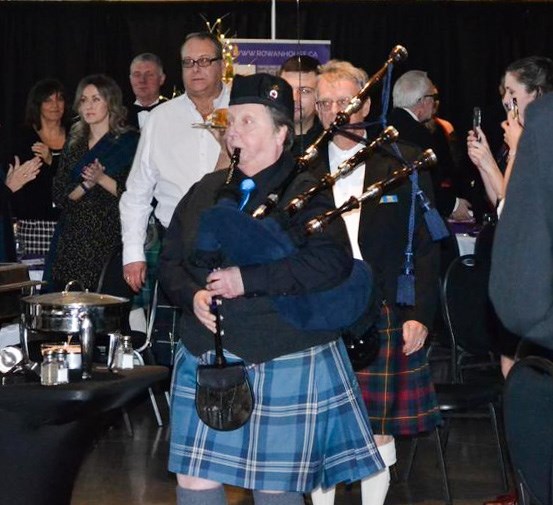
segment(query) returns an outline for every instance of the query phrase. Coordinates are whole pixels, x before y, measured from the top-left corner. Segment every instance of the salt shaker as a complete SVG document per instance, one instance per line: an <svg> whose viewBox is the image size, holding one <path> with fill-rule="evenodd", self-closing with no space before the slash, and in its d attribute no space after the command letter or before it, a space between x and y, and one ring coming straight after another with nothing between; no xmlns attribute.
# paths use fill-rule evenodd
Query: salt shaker
<svg viewBox="0 0 553 505"><path fill-rule="evenodd" d="M69 372L68 354L65 348L59 348L56 352L57 374L57 384L65 384L69 382Z"/></svg>
<svg viewBox="0 0 553 505"><path fill-rule="evenodd" d="M56 385L58 377L58 365L56 361L54 351L49 349L45 354L41 366L41 384L47 386Z"/></svg>
<svg viewBox="0 0 553 505"><path fill-rule="evenodd" d="M114 368L119 370L128 369L132 369L134 366L134 353L133 351L131 337L126 335L121 337L115 352L114 364Z"/></svg>

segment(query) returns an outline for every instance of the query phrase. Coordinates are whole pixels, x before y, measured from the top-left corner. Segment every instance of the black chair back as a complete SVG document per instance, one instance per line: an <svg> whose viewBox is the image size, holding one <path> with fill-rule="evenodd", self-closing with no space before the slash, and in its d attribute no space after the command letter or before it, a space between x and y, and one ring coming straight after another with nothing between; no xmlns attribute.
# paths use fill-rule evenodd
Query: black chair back
<svg viewBox="0 0 553 505"><path fill-rule="evenodd" d="M465 255L453 260L446 272L442 285L441 299L444 317L451 341L452 355L452 374L455 381L460 377L458 366L462 357L472 356L485 357L490 364L494 346L493 332L496 325L496 320L492 306L488 296L488 285L490 269L490 263L476 261L475 255Z"/></svg>
<svg viewBox="0 0 553 505"><path fill-rule="evenodd" d="M131 305L134 294L132 290L125 280L123 275L122 252L122 246L118 246L111 254L104 265L101 273L96 291L100 293L121 297L129 299L128 310L130 312ZM127 314L123 321L121 330L125 334L130 333L130 328Z"/></svg>
<svg viewBox="0 0 553 505"><path fill-rule="evenodd" d="M496 227L496 222L492 221L488 221L483 224L476 238L475 245L475 251L474 253L477 261L482 262L491 262L491 257L494 238Z"/></svg>
<svg viewBox="0 0 553 505"><path fill-rule="evenodd" d="M507 378L504 391L504 423L507 442L513 466L516 476L535 501L542 505L552 505L553 499L553 362L542 357L530 356L515 363Z"/></svg>
<svg viewBox="0 0 553 505"><path fill-rule="evenodd" d="M128 298L133 296L133 292L129 285L126 282L123 275L122 252L122 246L117 246L112 252L106 261L101 272L96 292L106 294Z"/></svg>
<svg viewBox="0 0 553 505"><path fill-rule="evenodd" d="M488 265L475 261L474 255L465 255L454 260L447 270L443 284L443 297L446 320L452 337L456 344L472 354L487 354L492 348L492 341L490 331L488 285L490 269Z"/></svg>
<svg viewBox="0 0 553 505"><path fill-rule="evenodd" d="M448 265L450 265L452 261L460 256L459 245L455 234L450 225L445 221L450 235L439 241L440 247L440 279L444 278Z"/></svg>

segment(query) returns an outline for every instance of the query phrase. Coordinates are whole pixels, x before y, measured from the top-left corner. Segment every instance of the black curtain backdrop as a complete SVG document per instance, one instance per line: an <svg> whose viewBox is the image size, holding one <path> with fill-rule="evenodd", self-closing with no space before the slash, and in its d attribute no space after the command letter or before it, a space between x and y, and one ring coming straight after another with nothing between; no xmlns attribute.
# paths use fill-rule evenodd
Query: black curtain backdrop
<svg viewBox="0 0 553 505"><path fill-rule="evenodd" d="M372 74L381 67L392 47L402 43L409 51L409 59L395 68L395 77L410 69L425 69L439 88L441 95L441 116L450 119L462 134L469 128L473 105L482 106L484 128L499 138L498 126L502 113L498 93L498 82L506 65L515 59L534 54L553 57L553 3L412 1L406 2L351 1L343 0L328 2L302 0L299 5L300 16L298 20L296 1L277 1L277 38L296 39L298 28L302 39L328 39L332 41L332 57L349 60ZM129 99L128 65L134 55L147 51L157 53L164 61L167 78L164 94L170 96L174 85L182 89L178 51L185 35L205 28L203 16L212 23L219 17L225 16L223 24L229 35L244 38L270 38L271 2L267 1L162 2L0 2L0 59L2 66L0 85L0 141L10 156L15 134L23 119L25 99L29 89L38 79L50 76L60 78L71 94L82 76L103 71L116 79ZM372 94L376 109L380 101L380 89Z"/></svg>

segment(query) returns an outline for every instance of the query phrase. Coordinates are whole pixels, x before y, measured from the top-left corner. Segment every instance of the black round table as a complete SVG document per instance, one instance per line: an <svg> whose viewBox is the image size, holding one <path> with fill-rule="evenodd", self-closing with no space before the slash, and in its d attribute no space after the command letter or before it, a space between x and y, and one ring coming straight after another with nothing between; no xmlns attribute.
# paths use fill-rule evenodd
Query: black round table
<svg viewBox="0 0 553 505"><path fill-rule="evenodd" d="M43 386L38 383L19 383L0 386L0 502L12 505L70 505L73 487L82 462L103 426L102 418L107 412L120 408L153 384L168 377L168 368L156 366L145 366L117 373L98 368L94 369L92 380L85 381L77 380L66 385L52 386Z"/></svg>

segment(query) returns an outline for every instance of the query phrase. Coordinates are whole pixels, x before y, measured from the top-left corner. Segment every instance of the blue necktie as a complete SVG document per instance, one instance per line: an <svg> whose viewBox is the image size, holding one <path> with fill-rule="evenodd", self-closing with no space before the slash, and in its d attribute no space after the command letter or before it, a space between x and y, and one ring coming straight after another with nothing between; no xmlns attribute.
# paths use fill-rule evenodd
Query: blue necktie
<svg viewBox="0 0 553 505"><path fill-rule="evenodd" d="M250 178L246 178L241 182L239 187L241 194L241 199L239 209L241 212L245 207L249 199L251 194L254 190L256 186L254 181Z"/></svg>

